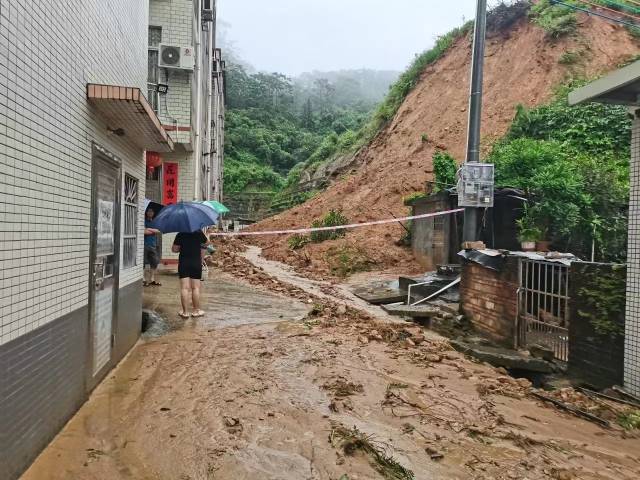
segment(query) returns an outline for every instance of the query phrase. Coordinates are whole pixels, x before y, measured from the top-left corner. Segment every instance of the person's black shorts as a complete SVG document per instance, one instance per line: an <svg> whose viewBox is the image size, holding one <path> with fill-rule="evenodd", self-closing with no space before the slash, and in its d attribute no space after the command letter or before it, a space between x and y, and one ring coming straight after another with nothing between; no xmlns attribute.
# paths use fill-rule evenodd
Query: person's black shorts
<svg viewBox="0 0 640 480"><path fill-rule="evenodd" d="M200 280L202 279L202 264L201 259L190 259L186 260L180 259L178 266L178 270L179 278L188 278Z"/></svg>
<svg viewBox="0 0 640 480"><path fill-rule="evenodd" d="M149 265L152 269L156 269L159 264L159 257L158 252L156 247L144 246L144 266Z"/></svg>

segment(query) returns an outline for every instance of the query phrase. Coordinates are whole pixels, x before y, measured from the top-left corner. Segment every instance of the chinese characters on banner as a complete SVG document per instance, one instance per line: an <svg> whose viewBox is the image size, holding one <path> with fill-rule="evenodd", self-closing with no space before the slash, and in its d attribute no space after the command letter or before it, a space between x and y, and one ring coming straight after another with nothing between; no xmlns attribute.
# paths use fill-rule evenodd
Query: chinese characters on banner
<svg viewBox="0 0 640 480"><path fill-rule="evenodd" d="M163 165L163 204L168 205L177 203L178 195L178 163L169 163L165 162Z"/></svg>

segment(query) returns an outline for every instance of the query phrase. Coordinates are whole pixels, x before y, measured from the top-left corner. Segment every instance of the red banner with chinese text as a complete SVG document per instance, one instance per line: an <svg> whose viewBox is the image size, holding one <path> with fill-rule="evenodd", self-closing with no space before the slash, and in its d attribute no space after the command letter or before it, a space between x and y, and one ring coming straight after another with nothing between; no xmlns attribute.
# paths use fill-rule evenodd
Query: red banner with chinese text
<svg viewBox="0 0 640 480"><path fill-rule="evenodd" d="M178 197L178 163L169 163L165 162L163 165L163 204L168 205L177 203Z"/></svg>

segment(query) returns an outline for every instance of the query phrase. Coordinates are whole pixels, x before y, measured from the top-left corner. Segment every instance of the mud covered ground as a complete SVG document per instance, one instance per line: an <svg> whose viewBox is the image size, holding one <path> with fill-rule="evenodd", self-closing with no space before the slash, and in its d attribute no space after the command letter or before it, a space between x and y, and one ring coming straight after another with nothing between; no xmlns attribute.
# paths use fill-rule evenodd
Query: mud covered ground
<svg viewBox="0 0 640 480"><path fill-rule="evenodd" d="M640 478L640 440L619 429L606 429L547 406L529 396L530 383L509 377L490 366L474 363L452 350L446 340L409 323L394 322L371 307L364 311L344 287L301 279L277 264L263 261L254 249L242 255L229 252L216 265L205 284L207 317L183 322L177 318L176 275L162 275L163 287L145 290L145 303L159 311L168 321L163 328L154 328L92 394L90 399L23 476L24 480L61 479L273 480L337 479L635 479Z"/></svg>

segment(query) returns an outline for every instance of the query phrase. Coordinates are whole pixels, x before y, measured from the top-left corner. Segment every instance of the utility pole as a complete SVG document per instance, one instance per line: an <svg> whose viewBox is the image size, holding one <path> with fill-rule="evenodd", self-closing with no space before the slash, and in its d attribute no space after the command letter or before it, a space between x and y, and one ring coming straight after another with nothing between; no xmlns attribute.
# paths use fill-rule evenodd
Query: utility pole
<svg viewBox="0 0 640 480"><path fill-rule="evenodd" d="M486 20L487 0L477 0L477 7L474 34L472 58L471 79L469 109L467 147L465 163L475 163L480 161L480 141L481 123L484 57L486 30ZM464 214L463 241L477 241L477 207L465 207Z"/></svg>

